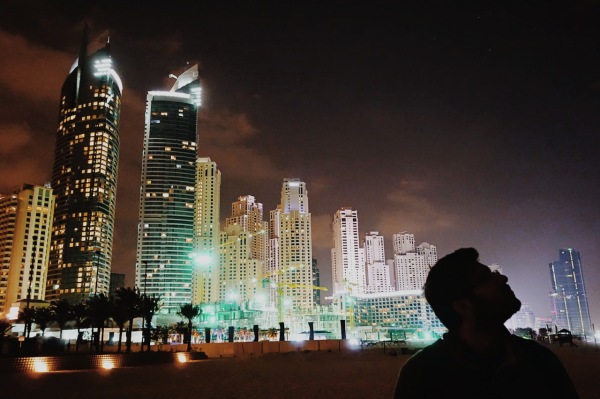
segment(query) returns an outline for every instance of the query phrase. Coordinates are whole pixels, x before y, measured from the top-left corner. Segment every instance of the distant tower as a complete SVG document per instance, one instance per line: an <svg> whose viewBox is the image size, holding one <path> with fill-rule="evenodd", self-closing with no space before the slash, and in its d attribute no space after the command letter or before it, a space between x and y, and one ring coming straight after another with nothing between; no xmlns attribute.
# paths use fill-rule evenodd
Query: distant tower
<svg viewBox="0 0 600 399"><path fill-rule="evenodd" d="M296 178L284 178L281 193L281 202L277 209L271 212L271 220L272 232L270 242L271 252L270 256L269 279L276 285L279 292L276 299L278 305L282 307L285 314L311 312L313 308L312 265L312 238L311 217L308 204L308 193L305 183Z"/></svg>
<svg viewBox="0 0 600 399"><path fill-rule="evenodd" d="M0 318L4 317L9 313L11 305L18 301L27 299L40 301L45 299L46 285L52 223L55 203L55 198L50 187L37 186L26 184L15 193L8 195L0 195Z"/></svg>
<svg viewBox="0 0 600 399"><path fill-rule="evenodd" d="M559 250L559 260L549 263L552 290L550 294L552 305L552 315L555 323L559 329L567 329L574 334L584 337L593 337L592 326L584 280L580 253L570 248Z"/></svg>
<svg viewBox="0 0 600 399"><path fill-rule="evenodd" d="M251 195L247 195L238 197L238 201L232 203L232 209L231 216L226 219L226 226L235 225L239 225L243 231L248 231L251 235L251 258L258 260L266 265L269 259L268 242L269 237L268 232L269 227L268 222L263 220L263 204L255 201L255 197ZM266 268L260 273L267 273Z"/></svg>
<svg viewBox="0 0 600 399"><path fill-rule="evenodd" d="M415 252L415 243L414 234L406 232L401 232L393 235L393 246L394 254L403 254L413 252Z"/></svg>
<svg viewBox="0 0 600 399"><path fill-rule="evenodd" d="M385 258L384 237L377 232L371 232L366 235L364 240L365 262L367 281L367 293L373 293L390 292L394 290L392 282L391 268L386 262Z"/></svg>
<svg viewBox="0 0 600 399"><path fill-rule="evenodd" d="M417 254L422 255L424 258L427 265L431 268L437 261L437 246L424 242L416 246L416 250Z"/></svg>
<svg viewBox="0 0 600 399"><path fill-rule="evenodd" d="M197 143L197 114L200 101L200 89L198 77L198 66L194 65L178 76L170 91L149 91L147 97L142 162L136 269L136 285L144 293L160 296L162 304L160 314L176 314L181 305L192 303L192 261L194 234Z"/></svg>
<svg viewBox="0 0 600 399"><path fill-rule="evenodd" d="M114 228L120 139L119 122L123 85L113 66L108 39L103 47L95 51L87 46L87 35L85 31L80 53L62 87L60 99L59 116L51 184L56 198L47 282L46 299L50 301L63 298L73 302L79 302L95 294L108 294L109 289Z"/></svg>
<svg viewBox="0 0 600 399"><path fill-rule="evenodd" d="M334 247L331 251L332 255L332 273L334 293L341 293L345 292L360 293L364 292L366 288L366 276L364 262L364 251L361 251L359 240L358 218L357 211L350 208L340 208L334 215L332 226Z"/></svg>
<svg viewBox="0 0 600 399"><path fill-rule="evenodd" d="M192 298L194 304L217 302L219 297L218 273L219 257L220 215L220 197L221 173L216 163L209 158L197 158L197 164L195 214L195 243L193 269L193 293Z"/></svg>

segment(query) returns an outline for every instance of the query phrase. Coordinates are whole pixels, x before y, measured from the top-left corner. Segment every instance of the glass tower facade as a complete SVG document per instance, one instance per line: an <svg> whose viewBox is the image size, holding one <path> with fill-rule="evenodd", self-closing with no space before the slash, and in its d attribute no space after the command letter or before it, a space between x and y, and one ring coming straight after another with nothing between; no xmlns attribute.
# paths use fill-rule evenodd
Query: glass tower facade
<svg viewBox="0 0 600 399"><path fill-rule="evenodd" d="M559 250L559 260L549 264L552 289L550 295L552 306L552 315L554 322L558 329L566 329L572 332L572 334L590 338L593 337L592 326L584 280L580 253L570 248Z"/></svg>
<svg viewBox="0 0 600 399"><path fill-rule="evenodd" d="M109 287L115 214L120 137L119 127L122 87L120 78L114 69L108 39L104 47L94 51L88 47L85 31L80 53L61 89L57 135L51 184L56 198L46 292L46 300L66 299L72 302L79 302L96 293L108 294Z"/></svg>
<svg viewBox="0 0 600 399"><path fill-rule="evenodd" d="M142 167L136 267L136 285L142 293L159 296L162 304L159 314L176 314L182 304L189 304L192 300L192 253L194 249L194 212L196 179L197 137L197 109L200 103L200 89L197 64L179 76L170 91L152 91L147 94Z"/></svg>

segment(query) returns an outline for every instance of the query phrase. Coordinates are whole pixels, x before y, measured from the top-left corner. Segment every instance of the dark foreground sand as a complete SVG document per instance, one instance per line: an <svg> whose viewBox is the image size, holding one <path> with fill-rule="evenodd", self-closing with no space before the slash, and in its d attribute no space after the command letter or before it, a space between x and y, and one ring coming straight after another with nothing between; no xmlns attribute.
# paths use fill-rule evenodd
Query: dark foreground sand
<svg viewBox="0 0 600 399"><path fill-rule="evenodd" d="M275 398L391 398L397 374L408 357L404 355L392 356L379 348L353 352L298 352L267 355L256 358L231 358L211 359L180 364L159 365L98 371L59 372L41 374L10 374L0 375L0 398L74 398L81 399L104 398L157 398L165 399L186 398ZM593 346L573 348L552 346L571 375L582 399L600 398L600 378L598 374L600 363L600 354Z"/></svg>

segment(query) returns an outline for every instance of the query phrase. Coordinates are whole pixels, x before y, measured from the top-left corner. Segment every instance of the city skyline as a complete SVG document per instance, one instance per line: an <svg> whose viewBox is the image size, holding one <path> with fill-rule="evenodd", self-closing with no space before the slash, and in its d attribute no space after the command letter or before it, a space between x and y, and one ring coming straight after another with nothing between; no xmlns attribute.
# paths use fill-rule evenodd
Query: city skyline
<svg viewBox="0 0 600 399"><path fill-rule="evenodd" d="M331 223L338 208L351 207L360 213L360 240L372 230L386 237L386 257L390 259L391 235L405 230L438 247L438 258L463 245L478 248L483 264L499 263L516 293L541 318L549 313L549 282L547 266L561 247L580 251L593 321L600 317L600 250L597 239L600 228L597 205L599 165L593 150L598 147L597 37L598 5L528 6L453 9L447 6L438 9L407 7L402 14L348 9L342 15L325 8L321 17L310 10L237 10L233 13L209 7L196 15L138 15L105 15L100 7L66 11L42 5L37 7L7 6L0 19L0 49L10 62L0 66L0 85L4 94L0 109L0 137L4 145L0 154L1 192L8 193L24 183L43 185L50 177L60 87L78 51L84 20L90 25L90 39L110 28L112 54L124 84L121 123L121 150L112 271L127 273L127 284L133 284L146 92L171 87L170 74L178 75L197 61L205 99L200 111L198 155L215 160L222 172L221 213L240 196L252 194L267 212L276 208L282 178L299 177L310 190L314 256L318 261L322 284L331 286Z"/></svg>

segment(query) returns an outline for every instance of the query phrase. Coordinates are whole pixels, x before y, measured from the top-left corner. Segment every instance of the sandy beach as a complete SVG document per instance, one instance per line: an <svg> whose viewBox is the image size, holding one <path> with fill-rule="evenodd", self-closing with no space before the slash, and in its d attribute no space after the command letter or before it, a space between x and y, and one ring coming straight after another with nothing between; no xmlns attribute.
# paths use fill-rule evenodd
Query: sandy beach
<svg viewBox="0 0 600 399"><path fill-rule="evenodd" d="M103 371L94 370L57 372L41 374L10 374L0 375L2 398L45 398L82 399L119 397L129 398L285 398L391 398L397 374L409 355L392 355L380 348L351 352L338 351L326 352L295 352L265 355L258 357L217 358L178 364L151 365L142 367L129 367ZM600 362L600 354L593 345L575 348L551 346L563 362L574 382L582 399L598 398L600 391L600 380L597 376L597 367Z"/></svg>

